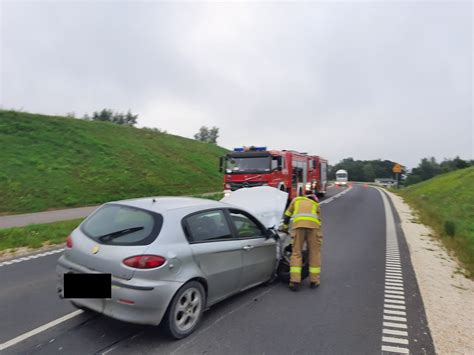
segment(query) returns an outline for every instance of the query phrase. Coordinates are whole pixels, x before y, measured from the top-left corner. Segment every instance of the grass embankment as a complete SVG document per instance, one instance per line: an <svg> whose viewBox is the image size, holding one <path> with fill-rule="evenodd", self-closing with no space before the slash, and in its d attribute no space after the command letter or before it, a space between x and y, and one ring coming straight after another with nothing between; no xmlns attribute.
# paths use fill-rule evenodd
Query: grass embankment
<svg viewBox="0 0 474 355"><path fill-rule="evenodd" d="M93 122L76 119L0 110L0 214L33 212L51 209L93 205L115 200L146 196L169 195L185 195L222 190L222 176L218 171L218 157L224 155L226 150L218 146L177 136L104 122Z"/></svg>
<svg viewBox="0 0 474 355"><path fill-rule="evenodd" d="M432 227L436 233L448 248L453 251L464 265L470 277L474 277L474 166L438 176L426 181L408 187L397 192L413 207L417 210L421 222Z"/></svg>
<svg viewBox="0 0 474 355"><path fill-rule="evenodd" d="M30 225L25 227L21 227L4 229L0 229L0 252L9 248L11 252L18 248L26 247L34 249L47 245L52 245L64 243L67 237L80 223L83 219L77 219L73 220L65 221L47 224Z"/></svg>
<svg viewBox="0 0 474 355"><path fill-rule="evenodd" d="M83 219L76 219L71 220L45 224L37 224L24 227L19 227L4 229L0 229L0 254L4 251L14 252L18 248L25 248L36 249L48 245L55 245L64 243L68 235L81 223ZM212 200L219 200L223 197L223 193L215 193L217 194L198 195L193 197L204 198Z"/></svg>

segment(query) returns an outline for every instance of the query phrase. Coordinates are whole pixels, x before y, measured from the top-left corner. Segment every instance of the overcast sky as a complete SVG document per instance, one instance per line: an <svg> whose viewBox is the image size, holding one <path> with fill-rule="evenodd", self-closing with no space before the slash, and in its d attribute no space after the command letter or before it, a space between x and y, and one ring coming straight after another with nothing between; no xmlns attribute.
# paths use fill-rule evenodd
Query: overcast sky
<svg viewBox="0 0 474 355"><path fill-rule="evenodd" d="M202 125L220 127L219 144L227 148L248 145L263 145L276 149L294 149L324 156L333 164L346 157L358 159L390 159L412 168L425 156L472 159L474 154L473 99L473 3L469 1L409 1L291 2L200 3L81 1L1 1L1 73L0 104L3 108L58 115L74 112L77 117L105 107L121 111L130 110L139 115L139 126L156 127L181 136L192 137Z"/></svg>

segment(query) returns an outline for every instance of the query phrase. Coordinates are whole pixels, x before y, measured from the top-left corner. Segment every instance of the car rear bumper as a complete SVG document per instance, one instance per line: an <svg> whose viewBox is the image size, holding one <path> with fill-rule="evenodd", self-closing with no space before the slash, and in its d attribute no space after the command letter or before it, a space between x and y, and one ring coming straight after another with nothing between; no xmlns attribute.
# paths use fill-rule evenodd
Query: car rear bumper
<svg viewBox="0 0 474 355"><path fill-rule="evenodd" d="M126 280L112 277L111 299L71 299L76 305L90 309L116 319L133 323L141 324L158 325L161 321L171 300L176 292L184 283L180 282L166 281L153 281L136 279ZM95 272L72 262L61 256L56 267L57 277L57 287L60 298L63 298L64 286L64 273L93 273Z"/></svg>

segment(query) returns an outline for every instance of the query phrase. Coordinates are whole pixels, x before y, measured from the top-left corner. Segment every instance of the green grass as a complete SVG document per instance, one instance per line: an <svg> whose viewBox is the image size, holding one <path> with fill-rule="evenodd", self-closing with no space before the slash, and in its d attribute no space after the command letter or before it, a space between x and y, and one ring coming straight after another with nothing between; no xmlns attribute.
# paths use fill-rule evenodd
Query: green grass
<svg viewBox="0 0 474 355"><path fill-rule="evenodd" d="M46 244L51 245L64 243L67 237L80 223L83 219L76 219L74 220L64 221L47 224L41 224L31 225L24 227L20 227L4 229L0 229L0 251L7 249L13 249L22 247L39 248Z"/></svg>
<svg viewBox="0 0 474 355"><path fill-rule="evenodd" d="M226 150L218 146L168 134L103 122L93 122L76 119L0 110L0 214L21 213L98 204L113 200L146 196L195 194L222 190L223 177L218 171L218 157L225 154Z"/></svg>
<svg viewBox="0 0 474 355"><path fill-rule="evenodd" d="M410 186L397 192L407 202L419 212L420 221L424 224L431 226L447 247L454 252L465 267L470 278L474 278L474 166L434 177L429 180Z"/></svg>

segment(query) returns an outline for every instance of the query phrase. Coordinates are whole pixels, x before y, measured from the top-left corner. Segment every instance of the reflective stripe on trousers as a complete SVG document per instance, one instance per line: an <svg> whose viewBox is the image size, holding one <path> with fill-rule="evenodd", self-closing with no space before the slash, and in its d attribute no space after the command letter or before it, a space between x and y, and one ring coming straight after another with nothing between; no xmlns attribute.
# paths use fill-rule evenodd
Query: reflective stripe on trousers
<svg viewBox="0 0 474 355"><path fill-rule="evenodd" d="M319 228L298 228L294 230L295 234L293 242L293 249L290 261L290 282L298 283L301 282L302 260L302 248L306 240L309 254L309 261L310 281L313 282L319 283L320 271L320 261L321 239L321 233Z"/></svg>

